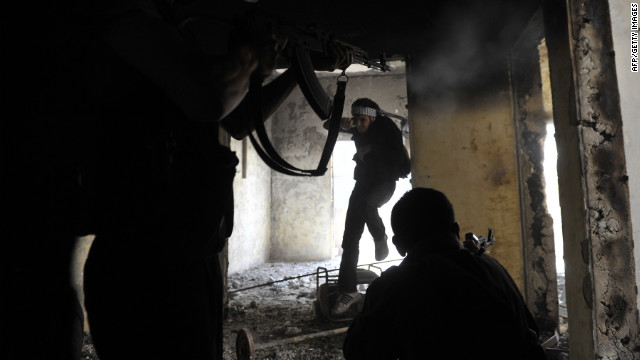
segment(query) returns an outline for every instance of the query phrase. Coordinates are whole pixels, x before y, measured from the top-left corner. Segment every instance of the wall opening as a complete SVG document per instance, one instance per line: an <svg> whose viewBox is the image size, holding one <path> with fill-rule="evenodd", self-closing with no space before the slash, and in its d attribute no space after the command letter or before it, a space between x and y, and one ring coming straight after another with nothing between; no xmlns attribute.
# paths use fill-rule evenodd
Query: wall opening
<svg viewBox="0 0 640 360"><path fill-rule="evenodd" d="M559 193L557 169L557 145L555 139L555 128L553 120L553 115L552 98L547 48L545 39L543 38L538 45L540 65L542 100L546 124L546 135L544 139L543 155L544 159L543 164L543 170L545 181L545 193L547 210L553 221L553 233L555 256L555 265L557 277L558 291L558 331L562 334L568 333L568 317L566 301L565 282L565 269L563 249L564 249L563 240L561 211L559 197Z"/></svg>
<svg viewBox="0 0 640 360"><path fill-rule="evenodd" d="M557 168L557 150L555 138L555 125L551 122L546 125L547 133L544 142L544 166L545 188L546 200L548 211L553 220L553 229L558 292L558 311L559 315L558 324L558 332L563 335L568 334L568 316L566 300L565 279L565 266L563 252L563 243L562 224L558 185Z"/></svg>
<svg viewBox="0 0 640 360"><path fill-rule="evenodd" d="M334 244L333 257L341 255L341 246L347 209L350 195L356 181L352 179L355 163L352 159L356 151L354 142L350 140L340 140L336 142L333 154L333 205L334 218L333 231ZM384 272L389 266L396 265L402 259L391 242L391 238L393 234L390 223L391 209L403 194L411 189L410 174L409 177L397 180L396 189L392 198L378 210L385 226L390 250L389 255L382 263L376 265ZM375 249L372 237L366 227L360 241L360 249L359 264L368 264L375 263Z"/></svg>
<svg viewBox="0 0 640 360"><path fill-rule="evenodd" d="M527 304L532 311L542 335L546 338L551 337L558 332L561 320L560 309L560 298L563 292L564 276L563 264L557 265L562 259L562 253L556 254L556 246L562 247L562 233L555 230L560 223L559 213L556 168L556 152L553 128L553 114L547 51L544 35L544 24L541 11L537 11L511 51L510 70L516 139L523 248L524 292Z"/></svg>
<svg viewBox="0 0 640 360"><path fill-rule="evenodd" d="M563 250L562 222L560 210L558 187L557 166L557 149L555 139L555 128L553 123L548 123L546 127L547 133L544 142L544 163L545 191L548 210L553 220L554 244L555 248L556 268L558 275L564 275L565 271L564 265Z"/></svg>

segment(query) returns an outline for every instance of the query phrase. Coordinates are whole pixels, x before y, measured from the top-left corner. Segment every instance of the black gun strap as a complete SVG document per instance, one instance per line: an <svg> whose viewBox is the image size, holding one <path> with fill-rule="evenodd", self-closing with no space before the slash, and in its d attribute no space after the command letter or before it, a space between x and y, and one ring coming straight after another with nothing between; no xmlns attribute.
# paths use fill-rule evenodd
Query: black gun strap
<svg viewBox="0 0 640 360"><path fill-rule="evenodd" d="M345 99L346 81L338 81L338 85L329 121L329 132L318 167L314 170L306 170L300 169L290 164L279 155L269 140L264 124L263 115L261 109L261 96L262 84L260 80L256 78L252 78L250 85L249 97L251 95L253 114L247 119L248 123L252 121L260 142L249 131L249 137L256 151L263 161L273 169L284 174L294 176L321 176L325 173L338 136L340 123Z"/></svg>
<svg viewBox="0 0 640 360"><path fill-rule="evenodd" d="M279 172L287 175L296 176L311 176L311 174L307 174L298 172L295 172L283 167L278 163L271 159L261 147L261 146L257 141L253 135L249 132L249 137L256 151L262 160L273 169Z"/></svg>
<svg viewBox="0 0 640 360"><path fill-rule="evenodd" d="M273 168L289 175L293 175L299 173L305 173L306 171L298 168L290 164L278 154L276 150L271 143L268 137L264 124L263 115L261 110L262 104L261 91L262 93L262 82L257 77L251 77L249 94L253 97L252 102L253 115L251 120L253 121L255 130L261 143L258 144L254 137L249 133L252 143L260 155L261 151L262 153L261 158L268 160L264 161ZM300 174L302 175L310 176L305 174Z"/></svg>

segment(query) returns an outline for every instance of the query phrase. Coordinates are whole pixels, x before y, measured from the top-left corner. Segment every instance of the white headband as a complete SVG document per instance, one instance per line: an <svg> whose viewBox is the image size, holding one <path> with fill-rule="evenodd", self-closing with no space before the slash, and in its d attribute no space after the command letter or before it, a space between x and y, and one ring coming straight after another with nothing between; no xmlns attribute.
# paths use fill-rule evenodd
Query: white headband
<svg viewBox="0 0 640 360"><path fill-rule="evenodd" d="M373 117L377 116L377 110L373 108L369 107L359 106L354 106L356 107L352 107L351 111L352 115L364 115Z"/></svg>

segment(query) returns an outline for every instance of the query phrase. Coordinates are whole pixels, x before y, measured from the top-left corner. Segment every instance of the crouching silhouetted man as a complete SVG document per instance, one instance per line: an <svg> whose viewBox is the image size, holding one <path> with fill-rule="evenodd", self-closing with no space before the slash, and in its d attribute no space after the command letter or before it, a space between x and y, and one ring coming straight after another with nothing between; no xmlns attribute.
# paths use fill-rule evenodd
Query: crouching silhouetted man
<svg viewBox="0 0 640 360"><path fill-rule="evenodd" d="M416 188L404 194L392 210L391 223L394 234L393 242L400 254L406 257L400 265L391 267L372 283L367 290L363 309L350 326L344 345L344 354L346 359L508 359L546 359L544 351L538 343L538 330L520 292L508 272L496 260L485 254L477 255L463 248L459 238L459 226L455 220L452 205L444 194L436 190L424 188Z"/></svg>

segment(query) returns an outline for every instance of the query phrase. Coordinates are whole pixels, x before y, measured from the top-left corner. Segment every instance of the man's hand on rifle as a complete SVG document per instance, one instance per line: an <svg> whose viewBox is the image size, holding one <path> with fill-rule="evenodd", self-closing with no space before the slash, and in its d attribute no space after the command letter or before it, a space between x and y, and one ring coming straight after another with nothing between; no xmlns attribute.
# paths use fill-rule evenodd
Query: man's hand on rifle
<svg viewBox="0 0 640 360"><path fill-rule="evenodd" d="M310 54L314 69L318 71L334 71L337 69L344 70L350 66L353 62L353 51L349 48L336 42L332 41L327 44L327 54L322 54L317 52L313 52Z"/></svg>
<svg viewBox="0 0 640 360"><path fill-rule="evenodd" d="M237 27L234 32L230 35L229 42L229 51L235 58L240 66L263 77L269 76L275 69L281 52L287 44L287 39L276 36L272 31L259 31L255 29L247 27Z"/></svg>
<svg viewBox="0 0 640 360"><path fill-rule="evenodd" d="M348 131L355 127L354 123L352 118L344 117L342 117L341 120L340 124L340 128L343 130Z"/></svg>

